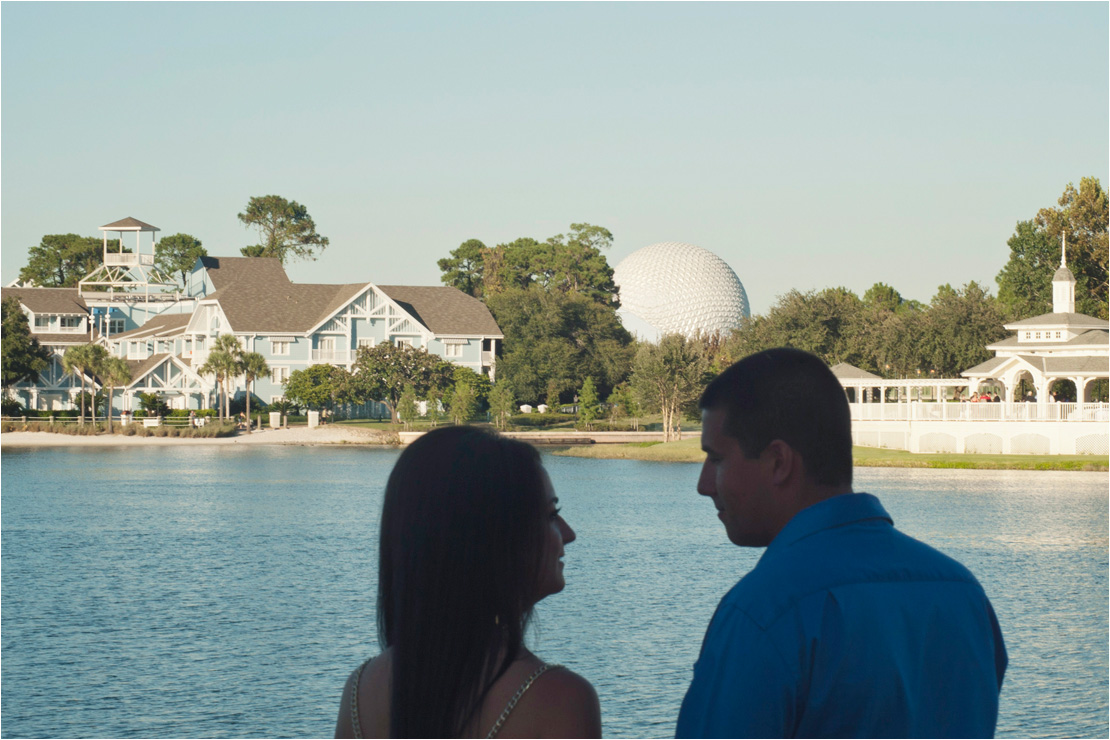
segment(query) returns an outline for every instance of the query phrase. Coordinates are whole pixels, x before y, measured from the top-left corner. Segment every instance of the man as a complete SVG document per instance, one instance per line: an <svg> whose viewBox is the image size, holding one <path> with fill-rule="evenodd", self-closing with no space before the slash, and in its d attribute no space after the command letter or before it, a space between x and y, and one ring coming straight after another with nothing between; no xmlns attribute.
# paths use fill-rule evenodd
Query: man
<svg viewBox="0 0 1110 740"><path fill-rule="evenodd" d="M852 492L852 462L849 410L843 388L821 360L803 351L781 348L753 355L732 366L710 384L699 401L703 416L702 443L706 456L697 491L713 500L731 542L742 547L767 547L756 566L722 600L709 626L678 720L677 737L993 737L1007 656L996 617L984 591L971 573L956 561L894 529L892 520L874 495Z"/></svg>

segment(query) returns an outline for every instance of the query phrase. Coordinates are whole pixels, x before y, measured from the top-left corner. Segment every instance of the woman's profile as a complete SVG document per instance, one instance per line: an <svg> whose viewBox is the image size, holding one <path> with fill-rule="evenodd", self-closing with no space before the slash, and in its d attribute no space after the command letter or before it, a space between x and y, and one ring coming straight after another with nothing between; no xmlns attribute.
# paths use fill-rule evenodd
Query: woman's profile
<svg viewBox="0 0 1110 740"><path fill-rule="evenodd" d="M523 636L537 601L564 589L562 555L576 536L560 515L556 495L534 447L475 427L456 426L434 430L416 440L400 455L387 483L381 521L377 615L378 639L384 651L352 672L343 693L336 729L336 737L601 737L600 710L596 692L586 680L563 667L545 663L524 647Z"/></svg>

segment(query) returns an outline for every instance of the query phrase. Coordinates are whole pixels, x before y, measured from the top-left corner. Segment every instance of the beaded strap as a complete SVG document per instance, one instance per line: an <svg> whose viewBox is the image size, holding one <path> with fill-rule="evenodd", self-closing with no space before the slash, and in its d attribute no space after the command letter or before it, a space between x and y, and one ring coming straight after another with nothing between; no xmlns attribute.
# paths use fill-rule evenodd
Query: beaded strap
<svg viewBox="0 0 1110 740"><path fill-rule="evenodd" d="M362 734L358 709L358 705L359 685L363 671L370 661L368 658L358 669L356 673L352 688L351 705L351 718L353 734L355 738L363 738Z"/></svg>
<svg viewBox="0 0 1110 740"><path fill-rule="evenodd" d="M503 724L507 719L515 706L525 693L529 689L536 679L549 669L560 668L563 666L554 664L544 664L533 672L524 682L508 703L506 707L489 732L487 736L487 740L496 736Z"/></svg>

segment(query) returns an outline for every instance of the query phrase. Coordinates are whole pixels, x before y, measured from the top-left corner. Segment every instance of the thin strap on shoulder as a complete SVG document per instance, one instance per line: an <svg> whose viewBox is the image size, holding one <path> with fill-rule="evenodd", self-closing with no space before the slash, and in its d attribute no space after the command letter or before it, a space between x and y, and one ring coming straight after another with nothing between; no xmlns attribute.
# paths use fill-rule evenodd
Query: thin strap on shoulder
<svg viewBox="0 0 1110 740"><path fill-rule="evenodd" d="M547 664L545 663L533 672L523 683L511 699L487 735L487 740L496 736L518 702L531 686L537 678L550 669L562 668L563 666L555 664Z"/></svg>
<svg viewBox="0 0 1110 740"><path fill-rule="evenodd" d="M372 659L369 658L361 664L355 673L351 691L353 692L350 699L351 713L351 720L353 736L358 739L363 737L360 721L358 708L359 688L361 677L366 667Z"/></svg>

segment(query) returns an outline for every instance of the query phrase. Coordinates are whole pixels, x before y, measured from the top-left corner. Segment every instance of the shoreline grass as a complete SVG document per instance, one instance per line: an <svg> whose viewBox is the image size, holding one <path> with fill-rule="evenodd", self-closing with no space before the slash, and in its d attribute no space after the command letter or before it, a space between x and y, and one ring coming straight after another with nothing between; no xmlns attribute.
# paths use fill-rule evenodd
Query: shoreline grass
<svg viewBox="0 0 1110 740"><path fill-rule="evenodd" d="M975 454L918 454L897 450L861 447L855 446L853 450L853 459L855 467L892 467L950 469L1023 470L1041 470L1103 472L1110 470L1110 457L1083 455L997 455ZM697 438L665 443L573 446L555 451L556 455L602 459L626 459L646 461L700 463L705 459Z"/></svg>

